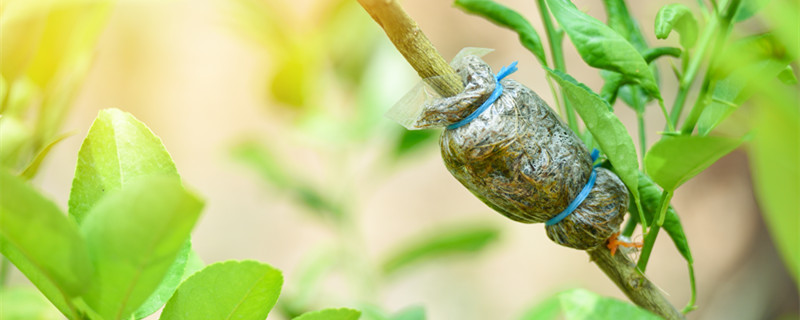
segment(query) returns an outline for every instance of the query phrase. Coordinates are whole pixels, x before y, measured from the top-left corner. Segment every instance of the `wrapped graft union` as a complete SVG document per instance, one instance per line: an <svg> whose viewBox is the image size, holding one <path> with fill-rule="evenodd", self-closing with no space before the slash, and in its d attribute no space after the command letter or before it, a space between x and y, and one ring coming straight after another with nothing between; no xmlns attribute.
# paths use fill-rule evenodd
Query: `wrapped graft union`
<svg viewBox="0 0 800 320"><path fill-rule="evenodd" d="M628 192L621 180L612 172L603 168L593 168L593 161L587 148L535 92L514 80L497 81L490 67L476 56L468 55L454 62L454 67L465 85L465 91L454 96L432 100L422 105L421 110L404 116L414 119L405 126L419 129L426 128L447 127L440 139L441 153L447 168L456 179L487 205L510 219L525 223L543 223L562 213L586 186L589 194L573 211L561 220L545 227L548 237L556 243L578 249L589 249L602 244L614 233L618 231L628 204ZM492 94L499 83L503 92L483 111L475 112ZM594 169L596 175L593 186L587 185Z"/></svg>

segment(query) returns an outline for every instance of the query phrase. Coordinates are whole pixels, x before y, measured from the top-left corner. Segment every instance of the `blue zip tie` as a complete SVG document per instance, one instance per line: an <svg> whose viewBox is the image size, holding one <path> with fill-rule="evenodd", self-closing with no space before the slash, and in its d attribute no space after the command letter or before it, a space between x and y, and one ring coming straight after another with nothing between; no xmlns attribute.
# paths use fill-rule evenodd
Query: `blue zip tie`
<svg viewBox="0 0 800 320"><path fill-rule="evenodd" d="M518 70L516 66L518 62L516 61L505 67L504 67L499 71L495 77L496 86L489 98L477 109L467 117L455 123L451 124L446 127L449 130L455 129L460 127L468 123L473 120L477 117L482 113L500 97L503 91L503 88L499 81L512 73Z"/></svg>
<svg viewBox="0 0 800 320"><path fill-rule="evenodd" d="M594 185L596 178L596 171L593 165L591 174L589 180L578 195L572 201L567 208L557 215L545 222L545 226L550 226L554 225L558 223L573 212L586 198L589 194ZM594 163L599 155L599 150L595 149L591 152L592 163Z"/></svg>

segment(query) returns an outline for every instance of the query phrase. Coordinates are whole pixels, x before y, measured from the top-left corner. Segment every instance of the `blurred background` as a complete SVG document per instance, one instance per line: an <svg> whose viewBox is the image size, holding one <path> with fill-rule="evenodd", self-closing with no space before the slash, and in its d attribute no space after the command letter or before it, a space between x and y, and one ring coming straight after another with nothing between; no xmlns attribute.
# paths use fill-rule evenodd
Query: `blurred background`
<svg viewBox="0 0 800 320"><path fill-rule="evenodd" d="M285 280L280 302L268 319L285 319L298 312L326 307L347 306L389 313L422 306L430 319L516 319L537 302L562 290L580 287L605 295L627 300L583 252L555 245L546 237L543 225L524 225L507 220L478 201L447 172L438 153L437 132L408 132L382 115L420 80L379 29L354 0L243 0L143 1L121 0L106 8L86 65L84 79L75 82L73 102L64 108L57 132L73 133L54 147L33 182L65 210L80 144L98 111L114 107L131 113L160 136L186 183L206 199L206 208L193 236L193 246L206 263L230 259L258 259L282 270ZM736 150L677 191L673 203L682 220L695 260L699 307L688 319L797 319L799 295L768 234L753 193L747 155ZM521 46L515 34L455 8L449 1L405 0L402 4L447 60L464 47L485 47L497 50L483 58L495 69L519 60L519 71L512 75L554 105L544 72L531 54ZM664 235L656 244L647 274L678 308L686 304L690 295L686 263ZM464 254L401 262L391 259L416 241L455 230L474 230L473 247L463 248ZM627 1L650 44L677 45L677 37L656 41L651 23L662 3ZM603 83L598 72L584 64L567 39L564 46L569 73L598 92ZM534 1L501 1L525 15L544 36ZM574 1L587 13L604 21L605 13L601 1ZM675 93L677 84L665 63L660 74L664 92ZM652 128L663 127L663 118L652 104L645 115ZM635 113L627 108L618 108L617 114L629 128L635 128ZM25 278L16 272L11 281L24 284ZM69 0L78 7L93 2ZM650 132L648 144L660 138ZM695 1L681 1L695 9ZM747 27L760 28L756 20ZM59 55L58 47L47 54Z"/></svg>

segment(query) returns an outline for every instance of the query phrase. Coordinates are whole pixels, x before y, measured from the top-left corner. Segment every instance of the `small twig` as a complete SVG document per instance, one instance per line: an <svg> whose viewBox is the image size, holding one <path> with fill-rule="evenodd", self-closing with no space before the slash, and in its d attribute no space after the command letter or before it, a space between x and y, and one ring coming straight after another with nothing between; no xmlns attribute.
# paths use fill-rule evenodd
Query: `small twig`
<svg viewBox="0 0 800 320"><path fill-rule="evenodd" d="M409 17L398 3L393 0L358 0L361 5L384 30L388 37L413 68L417 71L420 77L430 85L441 95L447 97L463 92L464 88L460 78L440 54L421 30L415 21Z"/></svg>
<svg viewBox="0 0 800 320"><path fill-rule="evenodd" d="M636 269L636 265L624 254L617 254L612 256L608 248L602 245L594 249L586 250L593 262L624 292L629 299L637 305L647 310L668 320L682 320L686 318L669 302L655 285Z"/></svg>
<svg viewBox="0 0 800 320"><path fill-rule="evenodd" d="M454 71L445 61L412 19L405 12L395 0L358 0L361 5L384 30L389 38L415 70L439 93L444 96L452 96L463 91L463 85ZM587 251L592 259L621 290L636 304L668 320L684 319L683 315L677 311L653 284L637 271L635 264L623 254L612 256L610 252L606 247L602 246Z"/></svg>

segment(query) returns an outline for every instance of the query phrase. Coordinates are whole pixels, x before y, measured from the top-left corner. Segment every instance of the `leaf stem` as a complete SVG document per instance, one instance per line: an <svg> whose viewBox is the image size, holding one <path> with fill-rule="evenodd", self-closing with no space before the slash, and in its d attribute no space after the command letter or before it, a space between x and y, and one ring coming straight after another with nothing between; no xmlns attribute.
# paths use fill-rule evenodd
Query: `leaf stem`
<svg viewBox="0 0 800 320"><path fill-rule="evenodd" d="M709 23L704 29L700 39L699 44L693 56L690 57L687 68L683 72L683 77L680 79L678 93L671 109L670 117L669 121L677 125L686 100L687 94L693 83L701 64L705 58L705 53L709 46L719 23L719 19L717 15L713 15Z"/></svg>
<svg viewBox="0 0 800 320"><path fill-rule="evenodd" d="M686 307L682 311L682 313L686 314L696 309L697 308L696 304L697 292L696 287L695 274L693 266L693 263L689 262L688 265L689 274L690 278L691 296L690 300Z"/></svg>
<svg viewBox="0 0 800 320"><path fill-rule="evenodd" d="M640 165L644 173L644 158L646 151L647 147L646 142L646 132L645 130L646 126L643 114L643 112L637 110L636 115L637 113L638 131L639 135L640 153Z"/></svg>
<svg viewBox="0 0 800 320"><path fill-rule="evenodd" d="M741 0L732 0L721 15L721 19L715 19L719 21L719 31L715 39L709 58L708 66L705 73L702 87L695 103L680 132L687 135L692 133L698 120L706 106L710 103L713 92L716 85L716 81L713 77L713 73L716 67L717 61L731 30L731 23L739 7Z"/></svg>
<svg viewBox="0 0 800 320"><path fill-rule="evenodd" d="M566 72L566 66L563 53L562 42L564 33L560 30L557 30L550 16L548 7L546 5L545 0L537 0L537 4L542 21L545 27L548 41L555 70ZM574 132L579 133L577 121L574 111L570 103L565 96L563 88L561 91L563 104L568 125ZM553 98L558 102L557 96Z"/></svg>
<svg viewBox="0 0 800 320"><path fill-rule="evenodd" d="M642 272L645 272L647 264L659 231L664 222L668 207L674 191L664 190L661 197L658 215L655 218L651 223L650 231L645 235L645 242L637 266Z"/></svg>

